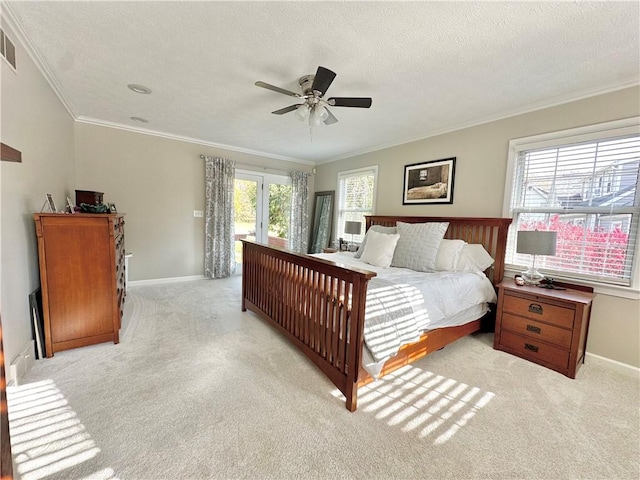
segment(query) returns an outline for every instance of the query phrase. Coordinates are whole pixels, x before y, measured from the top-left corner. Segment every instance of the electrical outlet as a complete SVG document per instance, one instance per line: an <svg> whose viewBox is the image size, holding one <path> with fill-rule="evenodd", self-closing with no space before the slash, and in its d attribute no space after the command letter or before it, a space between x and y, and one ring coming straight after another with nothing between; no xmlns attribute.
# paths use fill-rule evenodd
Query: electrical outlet
<svg viewBox="0 0 640 480"><path fill-rule="evenodd" d="M193 212L193 216L196 217L203 217L203 211L201 210L194 210Z"/></svg>

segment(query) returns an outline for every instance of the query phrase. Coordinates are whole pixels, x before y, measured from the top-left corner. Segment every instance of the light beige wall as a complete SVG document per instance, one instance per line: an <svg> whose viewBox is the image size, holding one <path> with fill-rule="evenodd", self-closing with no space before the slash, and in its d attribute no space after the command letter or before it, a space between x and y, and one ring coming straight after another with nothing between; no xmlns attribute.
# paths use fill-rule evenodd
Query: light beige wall
<svg viewBox="0 0 640 480"><path fill-rule="evenodd" d="M1 113L0 134L2 142L22 152L22 163L0 162L1 176L0 192L1 204L1 308L5 357L7 364L11 363L19 352L31 339L31 322L28 304L28 294L39 286L39 271L33 213L40 211L47 193L51 193L59 208L64 207L66 197L71 191L74 181L73 120L28 55L11 29L3 22L2 26L16 45L17 71L13 71L5 62L0 60L1 76Z"/></svg>
<svg viewBox="0 0 640 480"><path fill-rule="evenodd" d="M133 253L129 265L129 281L202 275L204 270L204 218L193 218L193 210L205 210L204 161L200 158L201 154L230 158L241 164L238 168L258 171L281 174L295 170L310 171L311 166L194 144L166 138L77 122L75 132L75 154L77 166L77 189L104 192L104 201L115 203L119 212L125 212L126 251Z"/></svg>
<svg viewBox="0 0 640 480"><path fill-rule="evenodd" d="M378 164L379 184L376 201L376 213L396 215L473 216L502 216L508 149L508 143L512 139L636 116L640 115L640 88L634 87L454 132L318 166L316 178L316 190L336 189L338 171ZM640 301L599 294L595 299L587 348L589 352L640 368ZM402 205L403 165L456 156L456 166L453 205Z"/></svg>

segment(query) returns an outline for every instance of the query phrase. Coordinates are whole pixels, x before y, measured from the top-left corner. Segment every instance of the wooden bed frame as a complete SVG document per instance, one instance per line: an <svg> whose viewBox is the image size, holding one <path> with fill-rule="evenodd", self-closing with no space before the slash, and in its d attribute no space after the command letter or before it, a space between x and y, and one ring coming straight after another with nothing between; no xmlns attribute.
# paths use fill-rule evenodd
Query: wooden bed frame
<svg viewBox="0 0 640 480"><path fill-rule="evenodd" d="M336 386L346 396L346 408L351 411L357 410L357 388L373 380L361 366L367 283L377 274L314 257L243 240L242 311L250 310L271 324L303 352ZM398 216L366 216L366 230L374 225L395 226L397 221L408 223L450 222L444 238L482 244L495 260L494 265L485 272L495 286L503 278L506 241L511 218L416 217ZM396 356L386 361L380 376L387 374L480 329L480 318L462 326L441 328L426 332L418 342L403 346Z"/></svg>

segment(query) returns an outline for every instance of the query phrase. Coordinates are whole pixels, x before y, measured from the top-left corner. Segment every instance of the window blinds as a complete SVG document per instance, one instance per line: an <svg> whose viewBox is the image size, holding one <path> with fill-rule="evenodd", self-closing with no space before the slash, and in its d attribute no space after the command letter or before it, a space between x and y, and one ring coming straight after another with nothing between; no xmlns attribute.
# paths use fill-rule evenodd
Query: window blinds
<svg viewBox="0 0 640 480"><path fill-rule="evenodd" d="M377 170L376 166L347 172L340 172L338 175L338 237L345 237L344 229L346 221L354 221L362 223L361 234L353 236L353 242L361 242L365 234L364 223L364 215L373 215Z"/></svg>

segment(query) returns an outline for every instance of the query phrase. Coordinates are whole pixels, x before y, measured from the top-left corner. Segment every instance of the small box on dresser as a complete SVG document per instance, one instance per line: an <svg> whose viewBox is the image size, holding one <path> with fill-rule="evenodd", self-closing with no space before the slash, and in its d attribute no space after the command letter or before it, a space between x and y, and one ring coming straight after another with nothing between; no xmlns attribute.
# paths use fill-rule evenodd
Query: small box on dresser
<svg viewBox="0 0 640 480"><path fill-rule="evenodd" d="M512 281L503 281L499 287L494 345L495 349L513 354L559 372L571 378L575 378L577 371L584 360L591 308L594 295L591 289L582 287L568 288L564 290L547 289L534 286L518 286Z"/></svg>

